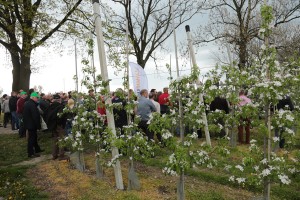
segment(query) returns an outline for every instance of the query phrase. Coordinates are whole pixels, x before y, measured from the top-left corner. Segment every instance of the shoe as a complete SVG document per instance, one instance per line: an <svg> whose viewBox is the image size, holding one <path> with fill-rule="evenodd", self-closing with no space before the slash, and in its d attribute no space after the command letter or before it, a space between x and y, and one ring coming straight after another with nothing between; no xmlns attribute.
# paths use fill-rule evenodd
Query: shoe
<svg viewBox="0 0 300 200"><path fill-rule="evenodd" d="M58 157L59 156L54 156L53 155L52 160L56 160Z"/></svg>
<svg viewBox="0 0 300 200"><path fill-rule="evenodd" d="M28 158L33 158L40 157L40 154L35 154L31 155L28 155Z"/></svg>
<svg viewBox="0 0 300 200"><path fill-rule="evenodd" d="M41 149L34 152L39 153L46 151L44 149Z"/></svg>

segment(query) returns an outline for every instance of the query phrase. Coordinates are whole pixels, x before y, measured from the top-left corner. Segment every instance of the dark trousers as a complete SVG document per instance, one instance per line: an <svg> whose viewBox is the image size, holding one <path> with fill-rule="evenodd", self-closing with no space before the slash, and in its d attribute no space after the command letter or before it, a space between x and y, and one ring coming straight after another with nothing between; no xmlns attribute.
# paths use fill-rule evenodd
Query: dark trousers
<svg viewBox="0 0 300 200"><path fill-rule="evenodd" d="M3 127L4 125L5 129L9 121L10 117L10 113L4 113L4 118Z"/></svg>
<svg viewBox="0 0 300 200"><path fill-rule="evenodd" d="M16 111L12 111L14 112L11 112L11 126L12 130L19 129L19 121Z"/></svg>
<svg viewBox="0 0 300 200"><path fill-rule="evenodd" d="M242 144L243 143L250 144L250 119L246 118L247 119L241 119L240 121L240 125L238 127L238 142ZM245 127L246 135L246 140L244 143L243 137L244 133L244 129ZM244 124L246 125L243 125Z"/></svg>
<svg viewBox="0 0 300 200"><path fill-rule="evenodd" d="M148 138L148 140L153 140L154 138L154 133L150 131L149 132L147 121L142 120L141 122L140 120L139 126L140 130L141 128L144 133L145 133Z"/></svg>
<svg viewBox="0 0 300 200"><path fill-rule="evenodd" d="M53 135L53 143L52 154L53 158L61 157L62 159L64 156L64 148L62 147L60 148L58 143L59 141L59 139L63 138L65 135L65 130L60 126L59 125L55 131L52 131Z"/></svg>
<svg viewBox="0 0 300 200"><path fill-rule="evenodd" d="M28 156L34 155L36 153L40 152L41 150L38 144L37 139L37 130L28 130L28 141L27 150Z"/></svg>
<svg viewBox="0 0 300 200"><path fill-rule="evenodd" d="M26 129L24 127L23 118L22 114L18 114L19 126L19 136L21 137L25 137L26 135Z"/></svg>
<svg viewBox="0 0 300 200"><path fill-rule="evenodd" d="M275 136L278 137L279 137L279 146L280 148L284 148L285 140L283 137L283 128L275 128Z"/></svg>

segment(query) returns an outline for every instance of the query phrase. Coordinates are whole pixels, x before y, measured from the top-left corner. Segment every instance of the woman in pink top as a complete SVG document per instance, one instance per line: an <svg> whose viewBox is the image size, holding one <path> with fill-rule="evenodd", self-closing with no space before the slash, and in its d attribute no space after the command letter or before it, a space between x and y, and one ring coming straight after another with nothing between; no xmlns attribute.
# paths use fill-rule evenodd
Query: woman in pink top
<svg viewBox="0 0 300 200"><path fill-rule="evenodd" d="M250 144L250 119L248 118L241 118L240 121L240 123L238 127L238 141L240 144L247 143L245 144ZM239 96L240 102L238 103L239 107L245 106L246 105L250 103L251 103L251 99L248 98L245 94L244 90L241 90L239 94ZM245 126L246 136L246 140L244 143L243 137L244 133L244 128Z"/></svg>

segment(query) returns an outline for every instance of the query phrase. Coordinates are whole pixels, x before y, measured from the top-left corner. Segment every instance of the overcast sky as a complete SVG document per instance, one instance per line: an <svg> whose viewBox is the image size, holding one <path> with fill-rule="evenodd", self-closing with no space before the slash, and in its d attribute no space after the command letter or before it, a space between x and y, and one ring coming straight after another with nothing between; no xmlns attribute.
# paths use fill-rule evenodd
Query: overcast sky
<svg viewBox="0 0 300 200"><path fill-rule="evenodd" d="M70 53L65 52L61 55L50 48L39 48L34 52L32 65L42 66L37 73L32 73L30 83L30 87L41 85L44 93L62 91L66 92L75 89L75 83L73 80L75 73L75 59L74 52ZM155 68L153 61L148 61L145 68L145 72L148 78L148 83L149 89L155 88L161 91L163 87L168 86L169 82L168 77L169 75L165 66L166 63L170 63L170 56L171 54L171 61L172 65L173 77L176 77L176 72L173 34L166 43L171 50L170 54L164 54L166 58L158 63L161 66L158 72ZM0 90L3 89L3 94L5 93L9 94L11 92L12 80L12 76L11 59L9 54L1 45L0 50ZM210 45L196 50L197 54L196 57L198 66L201 68L203 73L209 70L209 68L213 67L215 63L212 57L212 52L216 51L216 47ZM178 45L182 42L186 40L187 37L185 31L184 26L188 24L193 28L196 28L200 20L198 15L198 17L183 25L176 30ZM111 90L115 90L117 88L122 87L122 81L123 73L116 76L114 74L114 69L109 68L108 70L110 79L112 79L110 86ZM183 67L184 61L179 59L180 73L181 75L190 73L190 63L189 63ZM81 63L82 57L78 55L77 64L78 62L79 81L82 77L81 69L82 67ZM99 72L100 70L99 59L96 46L95 47L95 65ZM87 90L79 85L79 91L85 91ZM135 58L131 56L130 59L131 62L136 62ZM130 86L132 89L132 81L130 81Z"/></svg>

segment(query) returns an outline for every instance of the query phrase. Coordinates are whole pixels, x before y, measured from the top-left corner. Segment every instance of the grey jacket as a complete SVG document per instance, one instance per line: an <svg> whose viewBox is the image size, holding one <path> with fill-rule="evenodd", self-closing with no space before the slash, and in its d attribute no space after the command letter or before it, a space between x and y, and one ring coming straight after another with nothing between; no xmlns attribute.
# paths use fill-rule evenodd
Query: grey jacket
<svg viewBox="0 0 300 200"><path fill-rule="evenodd" d="M137 109L138 116L139 115L141 116L141 120L146 121L147 121L151 118L150 117L151 112L155 112L156 110L155 106L154 105L151 100L148 99L142 96L142 97L139 98L138 103L139 101Z"/></svg>
<svg viewBox="0 0 300 200"><path fill-rule="evenodd" d="M9 100L7 97L3 102L1 106L2 112L5 113L9 113L10 112L9 105Z"/></svg>

